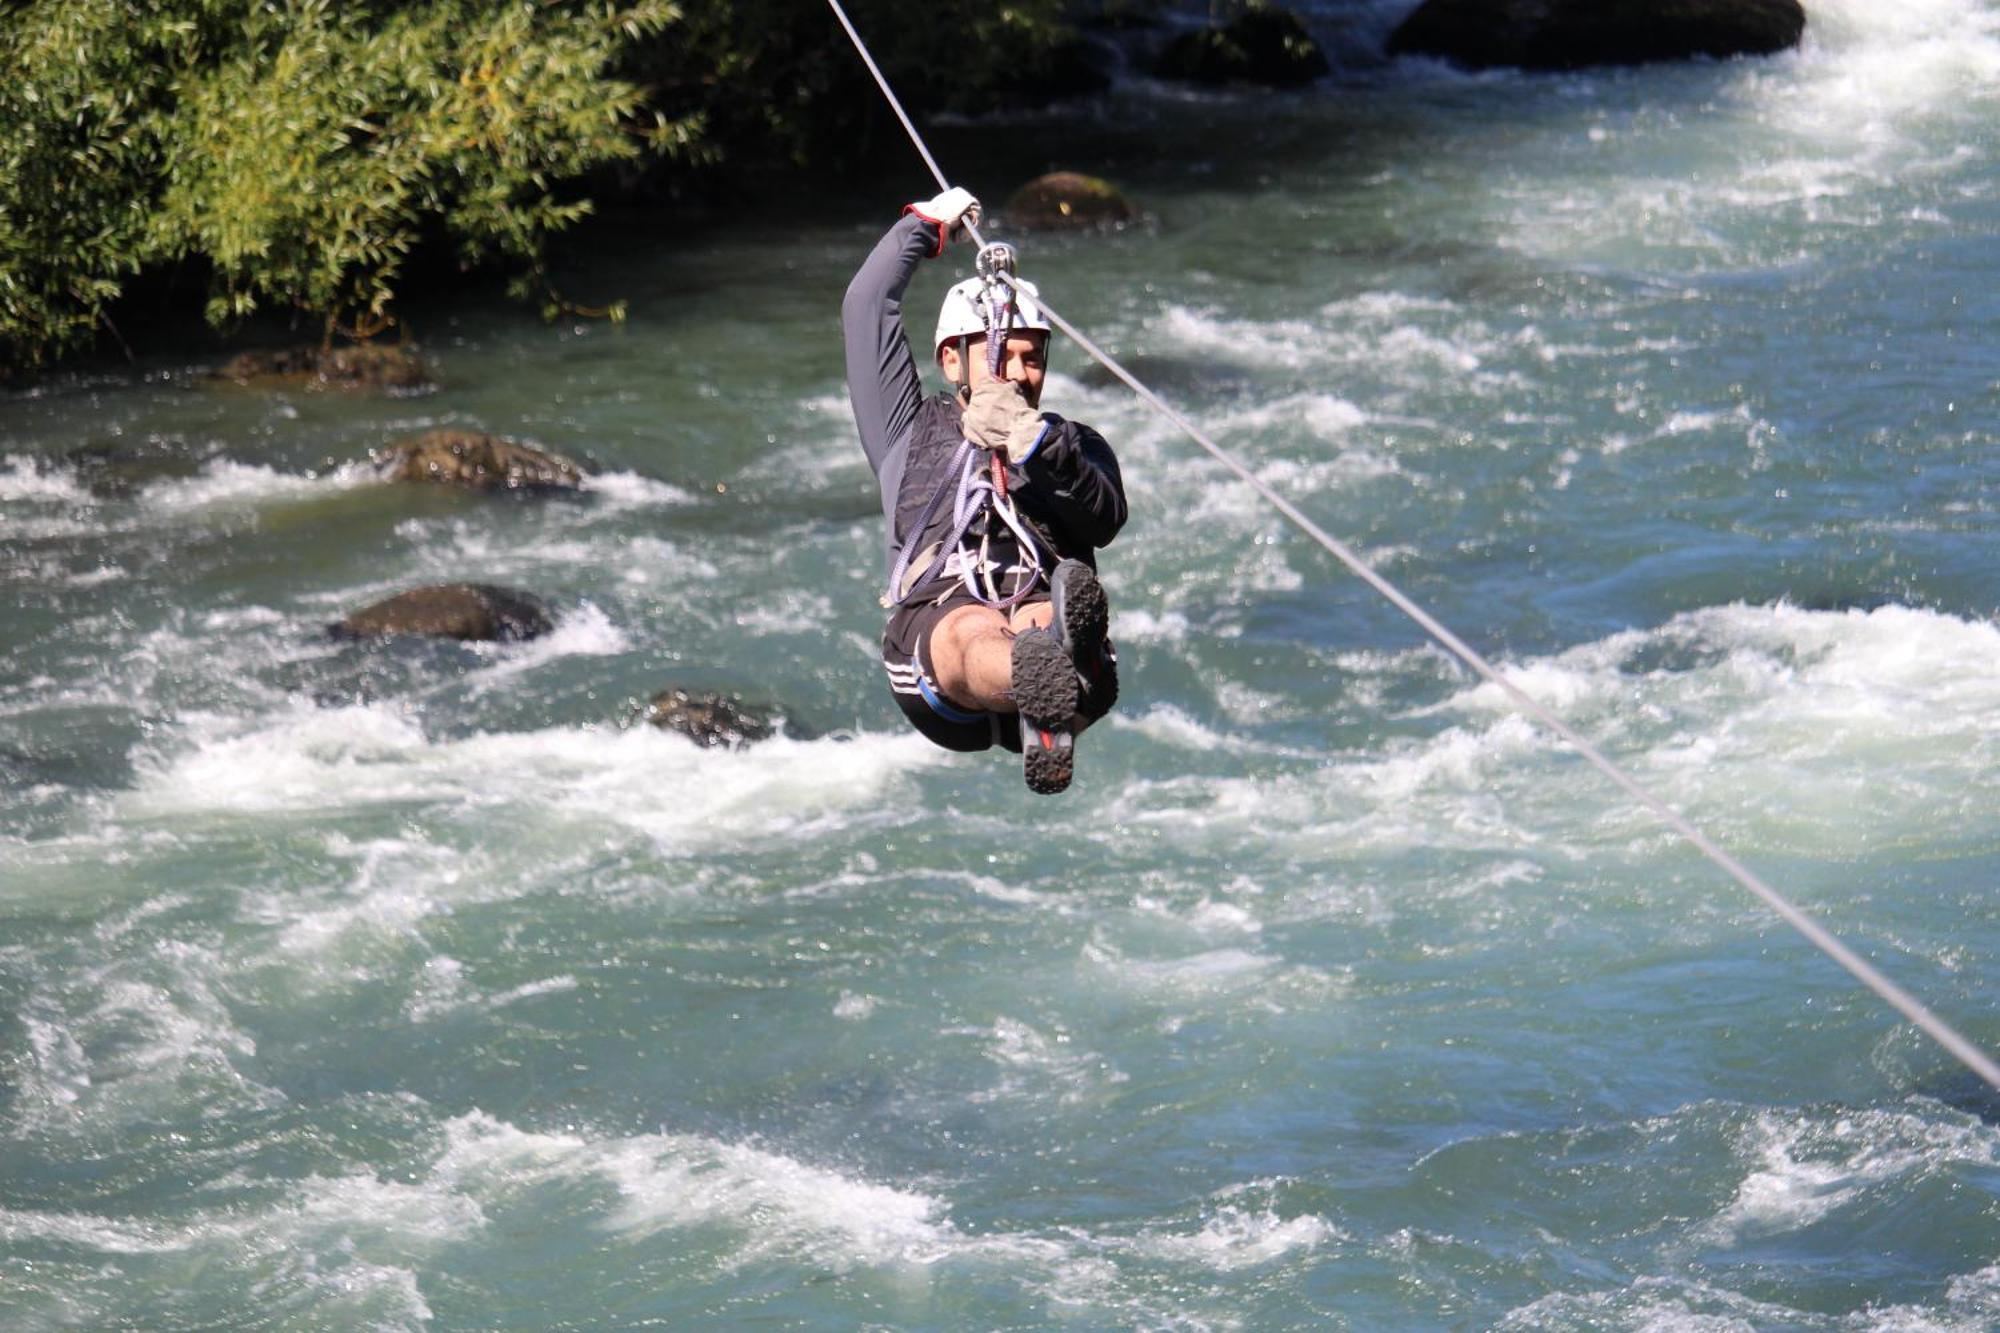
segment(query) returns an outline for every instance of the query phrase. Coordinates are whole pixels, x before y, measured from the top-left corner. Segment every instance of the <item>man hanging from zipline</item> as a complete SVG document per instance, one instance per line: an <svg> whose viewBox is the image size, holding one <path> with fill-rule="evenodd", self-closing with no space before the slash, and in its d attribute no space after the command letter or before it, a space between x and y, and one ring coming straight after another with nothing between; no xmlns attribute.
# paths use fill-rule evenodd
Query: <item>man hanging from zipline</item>
<svg viewBox="0 0 2000 1333"><path fill-rule="evenodd" d="M1108 637L1108 602L1094 571L1096 550L1112 541L1128 513L1117 460L1105 440L1089 427L1038 411L1052 330L1032 284L1011 276L1011 253L999 245L980 251L980 275L952 286L943 301L931 347L950 389L926 399L901 316L902 297L919 264L978 226L979 204L966 190L956 188L909 207L865 260L846 292L842 310L848 387L864 451L878 479L887 529L888 609L882 652L892 694L913 726L936 744L959 752L1001 747L1022 752L1027 787L1039 793L1060 793L1071 783L1076 735L1110 709L1117 695L1116 662Z"/></svg>

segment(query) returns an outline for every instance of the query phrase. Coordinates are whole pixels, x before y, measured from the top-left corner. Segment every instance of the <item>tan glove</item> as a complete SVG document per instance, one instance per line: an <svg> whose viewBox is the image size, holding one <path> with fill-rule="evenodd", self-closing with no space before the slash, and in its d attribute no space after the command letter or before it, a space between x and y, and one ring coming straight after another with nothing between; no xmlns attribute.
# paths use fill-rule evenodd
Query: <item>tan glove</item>
<svg viewBox="0 0 2000 1333"><path fill-rule="evenodd" d="M1039 413L1027 403L1020 385L1010 380L989 379L974 388L964 414L965 437L978 447L1005 453L1010 463L1018 465L1026 459L1040 441L1045 425Z"/></svg>

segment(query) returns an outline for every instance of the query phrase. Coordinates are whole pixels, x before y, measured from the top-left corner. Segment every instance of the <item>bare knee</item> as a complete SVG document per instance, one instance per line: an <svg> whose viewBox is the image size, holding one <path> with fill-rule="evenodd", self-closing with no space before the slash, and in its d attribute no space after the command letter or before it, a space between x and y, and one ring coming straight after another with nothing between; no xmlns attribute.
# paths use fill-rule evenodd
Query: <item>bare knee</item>
<svg viewBox="0 0 2000 1333"><path fill-rule="evenodd" d="M992 674L991 656L1011 637L1008 621L999 611L981 606L964 606L951 611L933 628L929 643L931 664L938 687L949 700L967 708L989 708L993 702L993 682L984 678Z"/></svg>

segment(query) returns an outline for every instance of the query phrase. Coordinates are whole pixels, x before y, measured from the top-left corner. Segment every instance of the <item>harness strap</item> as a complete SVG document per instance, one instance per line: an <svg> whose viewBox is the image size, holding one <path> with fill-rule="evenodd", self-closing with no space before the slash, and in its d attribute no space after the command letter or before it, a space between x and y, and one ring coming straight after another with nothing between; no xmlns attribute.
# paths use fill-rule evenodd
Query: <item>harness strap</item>
<svg viewBox="0 0 2000 1333"><path fill-rule="evenodd" d="M959 472L969 460L974 447L969 440L964 440L955 454L949 468L909 531L892 569L884 605L893 607L905 600L905 580L911 560L916 550L916 542L931 523L950 488L952 475ZM922 573L928 577L931 568L927 567ZM940 548L940 558L945 554L945 548ZM912 591L917 584L911 583Z"/></svg>
<svg viewBox="0 0 2000 1333"><path fill-rule="evenodd" d="M963 440L945 474L907 534L892 570L884 605L897 606L940 572L948 572L954 556L958 560L957 575L969 595L981 604L1005 611L1021 603L1047 578L1039 542L1020 517L1008 493L1004 462L996 452L990 459L990 477L984 473L973 456L977 448L968 440ZM994 580L990 543L992 535L990 517L996 515L1014 538L1017 551L1014 591L1004 594ZM947 493L955 492L951 531L915 578L909 576L919 540L938 514ZM982 527L976 553L967 549L967 540L982 517L990 520Z"/></svg>

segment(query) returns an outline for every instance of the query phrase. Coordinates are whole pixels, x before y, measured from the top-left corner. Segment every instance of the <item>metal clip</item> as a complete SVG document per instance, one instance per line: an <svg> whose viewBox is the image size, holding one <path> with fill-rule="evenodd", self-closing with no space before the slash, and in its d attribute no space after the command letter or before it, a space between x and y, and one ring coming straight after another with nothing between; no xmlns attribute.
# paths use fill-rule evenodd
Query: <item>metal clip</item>
<svg viewBox="0 0 2000 1333"><path fill-rule="evenodd" d="M1014 248L1006 242L990 242L981 247L975 258L975 273L986 283L990 285L997 281L1000 274L1004 273L1010 278L1015 274L1017 258Z"/></svg>

